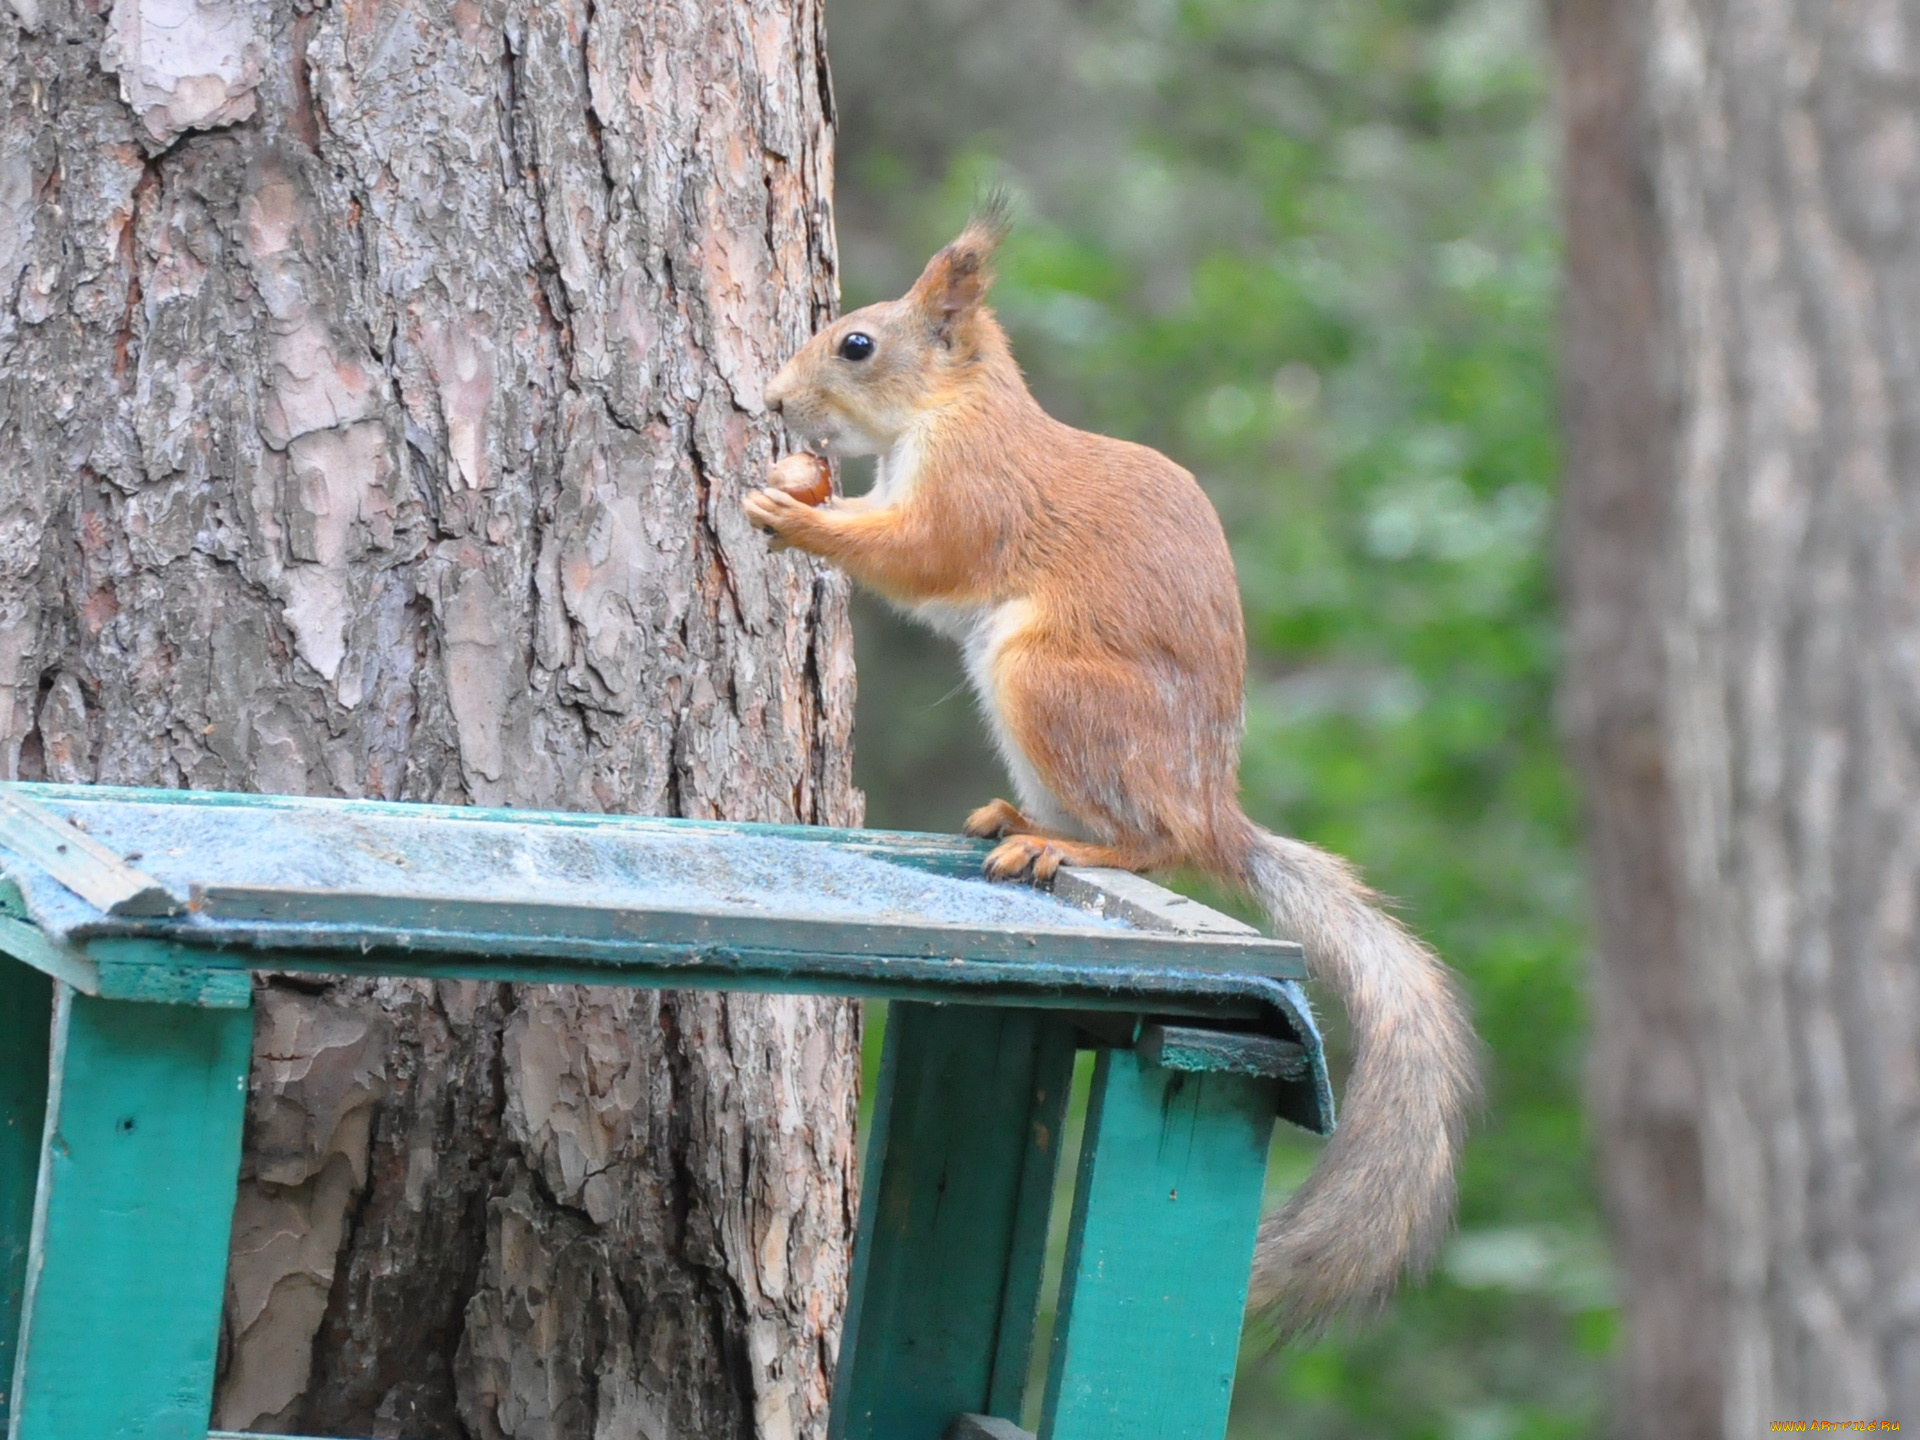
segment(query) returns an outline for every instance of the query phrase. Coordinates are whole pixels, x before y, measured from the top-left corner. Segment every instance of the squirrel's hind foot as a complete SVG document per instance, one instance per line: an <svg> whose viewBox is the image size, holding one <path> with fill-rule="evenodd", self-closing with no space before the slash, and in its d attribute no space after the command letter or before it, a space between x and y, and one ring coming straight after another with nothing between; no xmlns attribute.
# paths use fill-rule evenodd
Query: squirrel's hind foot
<svg viewBox="0 0 1920 1440"><path fill-rule="evenodd" d="M1061 866L1073 860L1068 845L1029 834L1014 834L1006 837L986 858L983 868L989 880L1008 881L1027 879L1038 885L1050 885Z"/></svg>

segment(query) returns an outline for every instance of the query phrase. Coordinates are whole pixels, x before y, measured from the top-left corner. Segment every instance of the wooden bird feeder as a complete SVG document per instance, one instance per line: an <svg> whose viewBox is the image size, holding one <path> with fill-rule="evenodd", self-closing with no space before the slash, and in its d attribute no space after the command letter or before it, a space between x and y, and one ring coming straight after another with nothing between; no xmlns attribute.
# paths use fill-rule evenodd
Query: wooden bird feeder
<svg viewBox="0 0 1920 1440"><path fill-rule="evenodd" d="M1076 1049L1096 1054L1039 1422L1041 1440L1218 1440L1224 1432L1274 1117L1325 1133L1332 1120L1323 1060L1300 990L1300 951L1127 873L1064 871L1051 894L977 878L984 845L942 836L197 793L0 784L0 1421L11 1440L203 1440L207 1432L251 1047L251 970L820 993L891 1000L830 1429L831 1440L1022 1437L1048 1229Z"/></svg>

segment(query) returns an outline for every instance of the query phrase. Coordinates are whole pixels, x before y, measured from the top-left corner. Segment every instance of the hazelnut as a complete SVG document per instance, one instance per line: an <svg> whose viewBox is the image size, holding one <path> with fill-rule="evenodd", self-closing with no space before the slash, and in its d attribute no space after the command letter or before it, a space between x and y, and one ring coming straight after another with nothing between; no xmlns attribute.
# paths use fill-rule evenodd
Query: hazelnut
<svg viewBox="0 0 1920 1440"><path fill-rule="evenodd" d="M811 506L818 506L831 497L831 471L826 460L811 453L799 452L787 456L772 467L767 482L769 488L778 489Z"/></svg>

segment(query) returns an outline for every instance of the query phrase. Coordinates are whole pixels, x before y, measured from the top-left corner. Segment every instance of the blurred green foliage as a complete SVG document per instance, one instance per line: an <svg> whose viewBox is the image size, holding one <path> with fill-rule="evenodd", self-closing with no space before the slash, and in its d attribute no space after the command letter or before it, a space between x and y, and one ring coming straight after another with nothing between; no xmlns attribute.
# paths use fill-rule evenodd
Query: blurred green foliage
<svg viewBox="0 0 1920 1440"><path fill-rule="evenodd" d="M829 41L842 110L840 208L849 305L899 292L989 181L1013 189L1023 218L1003 257L996 303L1038 394L1062 419L1157 446L1197 472L1228 523L1247 607L1250 649L1245 803L1256 819L1351 855L1464 973L1489 1050L1489 1105L1468 1152L1459 1232L1430 1285L1404 1292L1381 1322L1266 1358L1251 1347L1236 1397L1235 1435L1538 1440L1593 1432L1613 1320L1580 1099L1583 927L1572 786L1553 744L1555 630L1550 589L1554 447L1552 324L1557 262L1542 17L1524 0L1026 0L835 0ZM967 806L1005 789L942 644L865 605L856 618L862 685L858 763L874 823L950 829ZM1313 1144L1285 1135L1276 1144L1277 1185L1306 1173Z"/></svg>

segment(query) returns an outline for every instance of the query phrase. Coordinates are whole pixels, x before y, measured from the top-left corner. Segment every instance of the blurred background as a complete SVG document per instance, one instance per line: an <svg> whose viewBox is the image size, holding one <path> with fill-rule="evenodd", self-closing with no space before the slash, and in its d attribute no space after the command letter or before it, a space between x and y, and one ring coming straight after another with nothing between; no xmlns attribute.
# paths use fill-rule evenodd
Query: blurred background
<svg viewBox="0 0 1920 1440"><path fill-rule="evenodd" d="M1583 910L1572 782L1555 749L1556 630L1550 581L1556 455L1553 326L1559 269L1545 16L1523 0L829 0L829 43L840 123L836 206L847 309L902 292L989 182L1014 193L1020 224L1003 255L995 303L1041 403L1068 422L1157 446L1197 473L1228 525L1246 601L1250 649L1245 803L1256 820L1348 854L1465 976L1491 1056L1488 1106L1468 1153L1459 1229L1430 1285L1405 1292L1380 1323L1270 1356L1251 1346L1236 1391L1234 1435L1529 1440L1597 1433L1616 1317L1581 1109ZM949 646L864 599L855 617L860 679L856 765L873 825L951 830L971 806L1007 790ZM1276 1190L1305 1174L1315 1143L1294 1132L1276 1140Z"/></svg>

